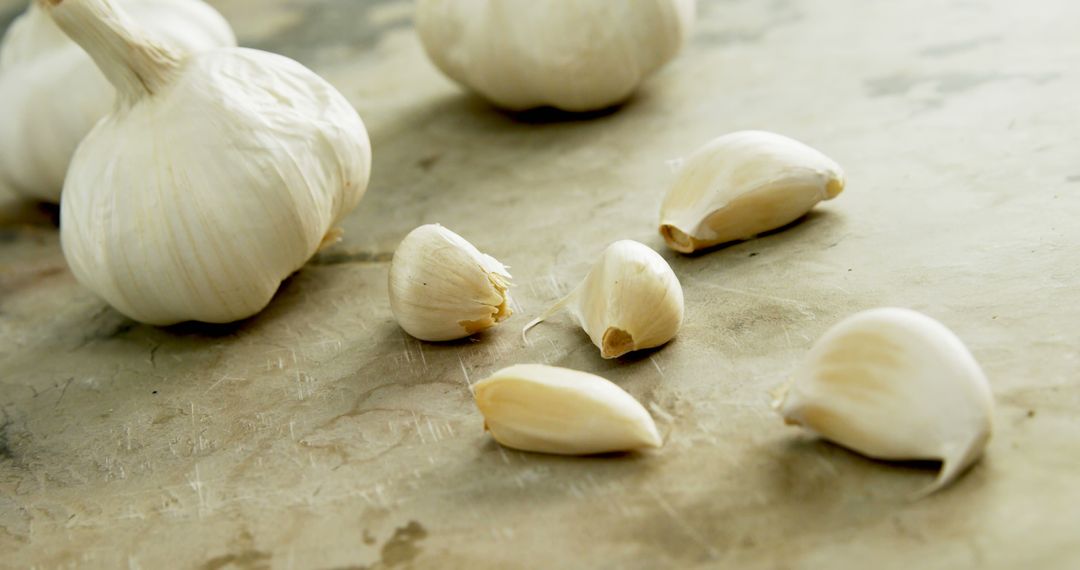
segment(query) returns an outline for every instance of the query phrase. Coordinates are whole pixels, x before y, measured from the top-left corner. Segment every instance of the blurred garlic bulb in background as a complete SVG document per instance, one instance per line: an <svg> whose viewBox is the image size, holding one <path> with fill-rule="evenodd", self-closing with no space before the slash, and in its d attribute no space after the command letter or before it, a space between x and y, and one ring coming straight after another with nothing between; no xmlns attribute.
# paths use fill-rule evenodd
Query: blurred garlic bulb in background
<svg viewBox="0 0 1080 570"><path fill-rule="evenodd" d="M620 240L607 247L581 284L567 296L530 323L523 329L523 335L531 328L562 309L567 309L601 351L601 356L606 359L615 358L632 351L660 346L671 340L680 328L684 313L684 302L681 284L665 260L648 246L632 240Z"/></svg>
<svg viewBox="0 0 1080 570"><path fill-rule="evenodd" d="M694 20L696 0L645 0L623 1L600 0L418 0L415 25L428 56L446 75L501 107L514 111L549 106L574 112L602 109L625 101L646 77L673 58L684 44Z"/></svg>
<svg viewBox="0 0 1080 570"><path fill-rule="evenodd" d="M993 398L987 379L971 353L949 329L932 318L908 309L884 308L860 312L832 327L816 343L774 405L788 424L802 425L826 438L872 458L887 460L940 460L943 464L936 482L926 491L933 491L950 483L980 456L992 432Z"/></svg>
<svg viewBox="0 0 1080 570"><path fill-rule="evenodd" d="M98 121L112 109L115 99L115 90L84 50L66 36L37 3L31 3L27 11L14 21L0 45L0 107L4 116L0 122L0 183L27 197L58 203L68 165L77 145ZM201 0L118 0L136 22L145 27L149 35L178 50L189 52L236 45L234 34L222 16Z"/></svg>
<svg viewBox="0 0 1080 570"><path fill-rule="evenodd" d="M820 201L834 198L844 189L845 179L842 169L824 154L802 143L781 135L762 131L739 131L716 138L687 159L661 206L660 232L671 249L685 253L737 240L748 239L790 223L804 215Z"/></svg>
<svg viewBox="0 0 1080 570"><path fill-rule="evenodd" d="M184 321L229 322L253 315L268 303L283 279L302 266L324 243L340 235L334 226L358 203L367 186L372 155L364 124L345 98L324 80L292 59L256 50L225 47L184 56L145 37L140 26L110 0L43 0L54 21L90 54L119 93L115 110L98 123L78 147L66 178L61 205L61 238L64 254L76 278L127 316L146 323L162 325Z"/></svg>
<svg viewBox="0 0 1080 570"><path fill-rule="evenodd" d="M512 315L508 290L512 279L505 266L492 257L483 253L459 235L438 224L428 224L416 228L403 239L394 254L389 272L389 296L392 313L401 327L412 336L425 341L445 341L463 338L489 328Z"/></svg>

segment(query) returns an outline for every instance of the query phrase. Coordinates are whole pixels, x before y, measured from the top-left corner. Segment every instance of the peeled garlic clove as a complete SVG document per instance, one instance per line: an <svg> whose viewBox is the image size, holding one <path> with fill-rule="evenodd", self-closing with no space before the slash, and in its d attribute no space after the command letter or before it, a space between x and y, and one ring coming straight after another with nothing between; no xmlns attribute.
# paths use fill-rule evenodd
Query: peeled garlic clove
<svg viewBox="0 0 1080 570"><path fill-rule="evenodd" d="M485 425L499 444L521 450L555 454L582 455L621 451L660 446L662 441L652 418L637 400L615 384L599 376L574 370L537 364L524 364L508 367L473 385L475 401L485 419Z"/></svg>
<svg viewBox="0 0 1080 570"><path fill-rule="evenodd" d="M606 248L585 279L574 291L525 327L522 334L560 310L567 309L601 351L601 357L608 359L618 357L632 351L660 346L674 338L681 325L684 312L683 291L677 278L665 260L649 247L633 240L620 240Z"/></svg>
<svg viewBox="0 0 1080 570"><path fill-rule="evenodd" d="M421 340L442 341L464 338L493 326L512 315L508 290L512 279L505 266L492 257L482 253L462 237L438 224L429 224L418 227L408 234L398 247L392 260L389 275L390 306L396 320L407 333Z"/></svg>
<svg viewBox="0 0 1080 570"><path fill-rule="evenodd" d="M929 492L947 485L979 458L992 432L993 398L987 381L980 367L963 343L946 326L920 313L906 309L882 308L858 313L836 325L817 341L775 406L788 424L802 425L835 442L870 457L885 460L939 460L943 463L939 476Z"/></svg>
<svg viewBox="0 0 1080 570"><path fill-rule="evenodd" d="M787 137L763 131L741 131L719 137L697 151L687 160L663 202L660 214L660 233L672 250L686 253L728 242L750 238L793 222L807 213L819 201L831 199L841 193L845 184L843 171L836 163L815 149Z"/></svg>
<svg viewBox="0 0 1080 570"><path fill-rule="evenodd" d="M416 28L427 55L444 74L501 107L514 111L549 106L573 112L602 109L626 100L646 77L673 58L683 45L695 18L696 0L636 0L632 2L616 2L568 0L501 0L497 2L418 0L415 20Z"/></svg>
<svg viewBox="0 0 1080 570"><path fill-rule="evenodd" d="M63 181L76 146L99 120L112 110L116 97L115 90L85 51L63 33L44 10L32 2L28 9L11 24L0 47L0 106L6 114L0 124L0 183L27 197L59 203ZM235 36L224 18L202 0L125 0L117 2L155 38L184 51L191 52L236 45Z"/></svg>
<svg viewBox="0 0 1080 570"><path fill-rule="evenodd" d="M115 109L98 123L78 147L66 177L61 208L61 239L65 256L76 278L122 313L141 322L162 325L184 321L229 322L251 316L267 305L283 279L301 267L364 194L370 174L370 144L362 121L348 101L327 82L294 60L257 50L224 47L185 55L148 39L142 28L111 0L49 0L42 3L59 27L87 51L119 93Z"/></svg>

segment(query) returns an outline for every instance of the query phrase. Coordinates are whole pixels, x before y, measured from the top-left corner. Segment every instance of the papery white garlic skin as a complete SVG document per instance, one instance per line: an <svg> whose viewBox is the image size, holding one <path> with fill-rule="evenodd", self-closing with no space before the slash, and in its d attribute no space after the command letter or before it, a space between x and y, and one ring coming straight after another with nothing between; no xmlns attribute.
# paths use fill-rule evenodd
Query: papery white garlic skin
<svg viewBox="0 0 1080 570"><path fill-rule="evenodd" d="M485 419L485 425L499 444L520 450L555 454L582 455L660 447L662 441L653 419L636 399L614 383L596 375L569 369L537 364L520 364L503 369L472 386L476 403Z"/></svg>
<svg viewBox="0 0 1080 570"><path fill-rule="evenodd" d="M428 224L416 228L406 236L395 252L389 272L389 294L391 310L399 325L413 337L427 341L444 341L464 338L493 326L512 315L508 290L512 279L505 266L492 257L481 252L461 236L438 224Z"/></svg>
<svg viewBox="0 0 1080 570"><path fill-rule="evenodd" d="M6 114L0 124L0 183L27 197L58 203L66 172L77 145L98 121L112 109L116 98L115 91L87 53L61 31L44 10L32 2L28 9L12 23L0 46L0 105ZM236 45L235 36L225 19L202 0L123 0L118 2L153 37L185 53Z"/></svg>
<svg viewBox="0 0 1080 570"><path fill-rule="evenodd" d="M695 18L696 0L636 0L632 1L586 0L418 0L415 21L417 32L429 57L447 76L507 110L523 110L546 105L573 112L602 109L626 100L645 78L674 57L683 45Z"/></svg>
<svg viewBox="0 0 1080 570"><path fill-rule="evenodd" d="M762 131L739 131L716 138L687 159L663 201L660 214L660 233L673 250L686 253L733 241L752 238L762 233L779 228L800 218L822 200L830 200L842 192L845 182L844 172L835 162L820 152L802 143L778 134Z"/></svg>
<svg viewBox="0 0 1080 570"><path fill-rule="evenodd" d="M48 9L57 23L90 53L118 92L117 108L98 123L76 150L65 184L61 210L61 240L65 256L77 280L130 318L161 326L189 320L222 323L249 317L266 306L284 278L302 266L328 238L336 237L335 226L358 202L366 189L370 168L370 145L361 119L341 94L313 72L286 57L249 49L227 47L183 56L147 39L138 26L109 0L64 0Z"/></svg>
<svg viewBox="0 0 1080 570"><path fill-rule="evenodd" d="M603 252L582 283L569 295L525 327L526 331L564 307L585 331L605 359L615 358L632 351L656 347L668 343L677 333L684 317L684 300L681 284L665 260L648 246L632 240L620 240L609 245Z"/></svg>
<svg viewBox="0 0 1080 570"><path fill-rule="evenodd" d="M979 458L992 432L993 398L987 379L968 349L948 328L930 317L908 309L882 308L858 313L833 326L814 346L775 406L787 423L803 426L832 441L870 457L885 460L942 460L940 475L930 491L947 485Z"/></svg>

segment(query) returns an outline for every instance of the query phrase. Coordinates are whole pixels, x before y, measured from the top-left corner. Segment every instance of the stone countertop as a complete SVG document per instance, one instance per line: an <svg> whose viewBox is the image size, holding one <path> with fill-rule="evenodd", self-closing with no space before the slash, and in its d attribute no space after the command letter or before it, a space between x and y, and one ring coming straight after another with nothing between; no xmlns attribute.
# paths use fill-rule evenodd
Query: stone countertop
<svg viewBox="0 0 1080 570"><path fill-rule="evenodd" d="M369 194L345 223L345 239L290 278L263 314L233 326L148 327L125 319L72 280L60 251L54 212L0 193L0 568L690 568L1080 568L1080 247L1080 41L1075 39L1080 3L1066 1L702 0L700 22L687 49L620 110L580 121L541 112L512 118L463 93L428 63L410 25L410 2L342 0L219 0L244 44L296 57L338 86L366 119L375 152ZM823 330L856 310L885 305L914 307L943 321L968 343L990 378L998 404L995 431L984 460L946 491L912 502L906 497L934 479L933 468L873 462L784 425L769 408L769 397ZM667 251L655 229L658 204L673 175L668 164L721 133L744 128L770 129L803 140L839 161L849 174L847 191L787 230L690 258ZM596 372L618 383L649 406L667 439L657 452L600 458L553 457L501 449L484 434L466 384L517 362L541 362ZM405 336L391 318L386 297L387 263L397 242L416 225L440 221L512 268L516 317L472 341L427 345ZM687 322L669 347L608 362L564 316L520 338L520 326L574 286L606 243L633 238L662 251L686 287ZM0 0L0 27L23 3Z"/></svg>

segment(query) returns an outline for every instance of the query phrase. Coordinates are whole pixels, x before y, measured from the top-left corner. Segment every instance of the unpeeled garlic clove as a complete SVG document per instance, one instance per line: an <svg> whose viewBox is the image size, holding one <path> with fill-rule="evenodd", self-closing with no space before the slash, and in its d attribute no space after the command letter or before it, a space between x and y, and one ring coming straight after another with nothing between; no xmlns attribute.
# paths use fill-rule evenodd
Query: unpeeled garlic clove
<svg viewBox="0 0 1080 570"><path fill-rule="evenodd" d="M582 455L632 450L663 445L652 417L635 398L613 383L599 376L575 370L537 364L521 364L502 369L488 378L473 385L475 401L485 419L485 426L499 443L505 446L526 451L570 455Z"/></svg>
<svg viewBox="0 0 1080 570"><path fill-rule="evenodd" d="M963 343L946 327L930 317L908 309L881 308L858 313L837 324L815 343L793 379L774 404L786 423L803 426L832 441L873 458L887 460L940 460L943 465L936 481L926 492L932 492L950 483L979 458L992 432L993 397L983 371Z"/></svg>
<svg viewBox="0 0 1080 570"><path fill-rule="evenodd" d="M464 338L493 326L512 315L508 290L512 279L505 266L492 257L478 251L473 245L457 234L438 224L428 224L416 228L405 237L395 252L389 271L389 293L391 309L399 325L412 336L425 341L443 341Z"/></svg>
<svg viewBox="0 0 1080 570"><path fill-rule="evenodd" d="M632 240L620 240L607 247L584 280L575 290L526 326L523 335L532 327L564 308L568 310L598 348L603 358L615 358L632 351L660 346L674 338L681 325L684 312L683 292L680 283L668 264L659 254L643 244Z"/></svg>
<svg viewBox="0 0 1080 570"><path fill-rule="evenodd" d="M762 131L739 131L716 138L689 157L662 203L660 215L660 233L673 250L686 253L737 240L747 239L790 223L804 215L819 201L832 199L844 189L845 181L841 168L822 153L802 143L781 135Z"/></svg>

